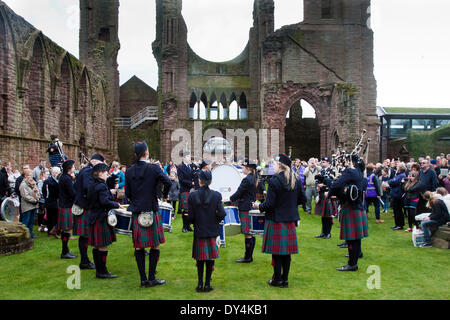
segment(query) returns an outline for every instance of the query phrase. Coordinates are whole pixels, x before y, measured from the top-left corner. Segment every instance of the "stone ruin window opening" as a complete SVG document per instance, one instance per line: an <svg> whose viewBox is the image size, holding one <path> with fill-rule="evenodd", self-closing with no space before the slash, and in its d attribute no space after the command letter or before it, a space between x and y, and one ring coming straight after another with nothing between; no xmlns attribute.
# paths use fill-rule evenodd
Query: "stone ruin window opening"
<svg viewBox="0 0 450 320"><path fill-rule="evenodd" d="M248 118L247 105L247 99L245 93L242 93L240 97L239 108L239 119L243 120Z"/></svg>
<svg viewBox="0 0 450 320"><path fill-rule="evenodd" d="M333 17L333 0L321 0L321 18L324 19L332 19Z"/></svg>
<svg viewBox="0 0 450 320"><path fill-rule="evenodd" d="M7 94L8 80L7 76L8 56L8 48L6 32L6 27L3 19L0 14L0 78L0 127L6 127L6 116L8 107L7 104Z"/></svg>
<svg viewBox="0 0 450 320"><path fill-rule="evenodd" d="M227 102L226 98L225 93L222 93L220 100L219 109L219 116L220 120L222 120L227 119L228 115Z"/></svg>
<svg viewBox="0 0 450 320"><path fill-rule="evenodd" d="M108 27L103 27L105 28L101 28L99 32L98 39L101 41L108 42L112 41L111 40L110 28Z"/></svg>
<svg viewBox="0 0 450 320"><path fill-rule="evenodd" d="M312 105L307 102L306 100L302 99L298 102L300 103L301 117L303 119L307 119L311 118L313 119L317 118L315 110L312 106ZM291 115L291 111L296 105L295 103L294 106L287 112L286 119L290 119Z"/></svg>
<svg viewBox="0 0 450 320"><path fill-rule="evenodd" d="M217 99L216 93L212 92L209 103L205 93L203 92L199 102L196 93L192 91L189 104L189 119L196 120L243 120L248 119L248 107L246 93L242 93L238 99L235 93L233 92L230 98L231 103L228 103L225 93L221 93L220 99Z"/></svg>
<svg viewBox="0 0 450 320"><path fill-rule="evenodd" d="M166 21L166 33L165 44L175 44L175 37L176 23L176 19L174 18L168 18Z"/></svg>
<svg viewBox="0 0 450 320"><path fill-rule="evenodd" d="M210 99L211 102L209 112L209 119L212 120L217 120L218 118L218 111L219 105L215 93L213 93Z"/></svg>

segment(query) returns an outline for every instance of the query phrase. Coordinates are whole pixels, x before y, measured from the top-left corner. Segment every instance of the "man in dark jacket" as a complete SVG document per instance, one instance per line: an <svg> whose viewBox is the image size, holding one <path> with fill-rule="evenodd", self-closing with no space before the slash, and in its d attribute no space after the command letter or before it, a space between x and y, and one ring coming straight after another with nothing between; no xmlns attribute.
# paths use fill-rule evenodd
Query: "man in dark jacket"
<svg viewBox="0 0 450 320"><path fill-rule="evenodd" d="M182 165L178 166L177 170L180 186L180 194L179 211L182 215L183 221L183 225L182 232L185 233L189 231L193 231L187 221L188 213L188 197L191 189L195 188L194 177L194 171L191 165L191 157L190 153L187 152L183 154Z"/></svg>
<svg viewBox="0 0 450 320"><path fill-rule="evenodd" d="M421 167L419 177L419 181L422 187L421 193L423 194L427 191L434 192L439 186L439 181L435 171L431 167L430 162L426 159L422 159L420 163ZM419 198L419 202L417 208L417 213L420 214L428 211L426 207L426 202L421 195Z"/></svg>
<svg viewBox="0 0 450 320"><path fill-rule="evenodd" d="M4 198L9 196L12 192L11 188L10 188L8 180L8 176L7 171L5 167L3 167L0 171L0 201Z"/></svg>
<svg viewBox="0 0 450 320"><path fill-rule="evenodd" d="M44 200L45 198L45 204L47 219L48 234L49 236L53 235L57 238L56 232L56 228L58 212L59 187L57 177L61 172L58 167L51 167L51 176L44 181L42 189Z"/></svg>
<svg viewBox="0 0 450 320"><path fill-rule="evenodd" d="M449 221L449 213L447 208L444 202L439 199L435 198L430 201L431 205L432 213L421 222L421 229L423 230L425 243L421 247L425 248L432 246L430 228L431 226L438 227L444 224ZM433 195L428 192L425 196L427 198L433 197Z"/></svg>
<svg viewBox="0 0 450 320"><path fill-rule="evenodd" d="M155 277L157 265L160 255L160 244L165 242L164 234L161 216L158 214L159 210L157 185L161 181L164 186L163 197L166 199L172 183L168 177L158 165L148 163L149 155L148 146L145 142L135 143L134 147L135 151L136 163L126 171L125 178L125 190L127 198L131 201L127 211L132 212L132 235L136 261L141 280L141 287L152 287L165 284L165 280L160 280ZM151 226L142 226L139 222L139 216L151 214L153 211L154 220ZM145 248L151 248L149 255L149 274L147 279L145 267Z"/></svg>

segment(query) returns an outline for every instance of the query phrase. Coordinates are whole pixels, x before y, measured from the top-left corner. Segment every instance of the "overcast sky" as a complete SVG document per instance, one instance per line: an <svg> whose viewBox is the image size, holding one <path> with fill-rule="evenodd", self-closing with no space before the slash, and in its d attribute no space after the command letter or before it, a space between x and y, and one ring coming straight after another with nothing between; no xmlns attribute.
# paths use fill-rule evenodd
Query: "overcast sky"
<svg viewBox="0 0 450 320"><path fill-rule="evenodd" d="M448 14L450 7L450 0L372 0L372 17L371 24L375 34L375 72L378 88L378 98L377 105L387 107L450 107L448 95L450 87L448 80L450 73L450 21ZM224 61L232 59L242 52L249 38L249 30L252 25L253 0L183 0L183 14L188 27L188 41L194 51L202 57L212 61ZM151 44L155 38L155 0L121 0L120 13L120 32L121 48L119 56L119 67L122 84L135 74L155 89L157 85L157 66L151 50ZM69 52L78 57L79 19L78 13L79 7L78 0L3 0L16 12ZM297 23L303 20L303 0L275 0L275 24L276 30L284 25Z"/></svg>

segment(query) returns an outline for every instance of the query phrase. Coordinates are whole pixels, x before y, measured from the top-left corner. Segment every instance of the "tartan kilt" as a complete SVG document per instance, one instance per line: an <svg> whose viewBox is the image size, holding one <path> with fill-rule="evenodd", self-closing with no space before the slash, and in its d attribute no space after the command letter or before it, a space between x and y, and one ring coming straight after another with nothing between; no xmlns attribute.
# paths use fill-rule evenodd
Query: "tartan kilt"
<svg viewBox="0 0 450 320"><path fill-rule="evenodd" d="M193 243L192 254L192 258L198 261L202 261L211 260L219 258L219 254L218 247L216 243L216 238L200 238L194 237Z"/></svg>
<svg viewBox="0 0 450 320"><path fill-rule="evenodd" d="M328 218L338 213L338 207L336 202L331 200L332 199L324 199L315 204L315 214L320 216L323 217L328 217Z"/></svg>
<svg viewBox="0 0 450 320"><path fill-rule="evenodd" d="M132 213L132 235L134 248L143 248L156 247L161 244L165 243L164 231L162 223L162 219L159 213L154 214L154 221L151 227L146 228L139 225L138 220L139 213Z"/></svg>
<svg viewBox="0 0 450 320"><path fill-rule="evenodd" d="M341 207L341 218L340 239L345 240L356 240L361 239L368 236L368 222L367 217L364 210L354 210L350 207Z"/></svg>
<svg viewBox="0 0 450 320"><path fill-rule="evenodd" d="M277 255L284 255L297 254L299 253L298 246L296 230L295 222L283 223L277 223L271 220L266 220L262 246L262 252L265 253Z"/></svg>
<svg viewBox="0 0 450 320"><path fill-rule="evenodd" d="M63 231L69 231L73 229L73 219L72 208L58 208L58 210L57 229Z"/></svg>
<svg viewBox="0 0 450 320"><path fill-rule="evenodd" d="M247 211L239 211L239 215L241 227L241 234L250 234L251 225L251 221L249 216L249 212Z"/></svg>
<svg viewBox="0 0 450 320"><path fill-rule="evenodd" d="M115 229L107 224L107 219L103 219L102 221L96 220L94 224L90 226L90 231L88 239L88 245L96 247L105 247L111 244L116 241Z"/></svg>
<svg viewBox="0 0 450 320"><path fill-rule="evenodd" d="M88 210L84 210L83 214L80 216L73 216L73 235L75 235L85 237L89 237L90 231L90 226L87 220L87 215L88 217L89 212Z"/></svg>
<svg viewBox="0 0 450 320"><path fill-rule="evenodd" d="M187 213L188 211L188 199L190 192L184 192L180 194L180 198L179 205L178 213Z"/></svg>

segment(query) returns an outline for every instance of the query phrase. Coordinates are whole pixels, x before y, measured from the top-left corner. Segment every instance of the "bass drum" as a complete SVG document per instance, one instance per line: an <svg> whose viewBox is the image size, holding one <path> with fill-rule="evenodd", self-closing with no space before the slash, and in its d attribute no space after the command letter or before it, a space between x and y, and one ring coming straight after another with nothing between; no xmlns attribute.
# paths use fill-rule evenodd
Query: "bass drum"
<svg viewBox="0 0 450 320"><path fill-rule="evenodd" d="M1 213L1 219L8 222L14 222L19 215L19 209L20 203L18 199L19 198L11 198L9 197L4 199L4 200L1 204L0 215Z"/></svg>
<svg viewBox="0 0 450 320"><path fill-rule="evenodd" d="M209 189L219 192L222 196L222 200L225 202L229 201L230 197L236 192L245 175L232 165L225 164L225 165L216 166L211 172L212 174L212 182Z"/></svg>

